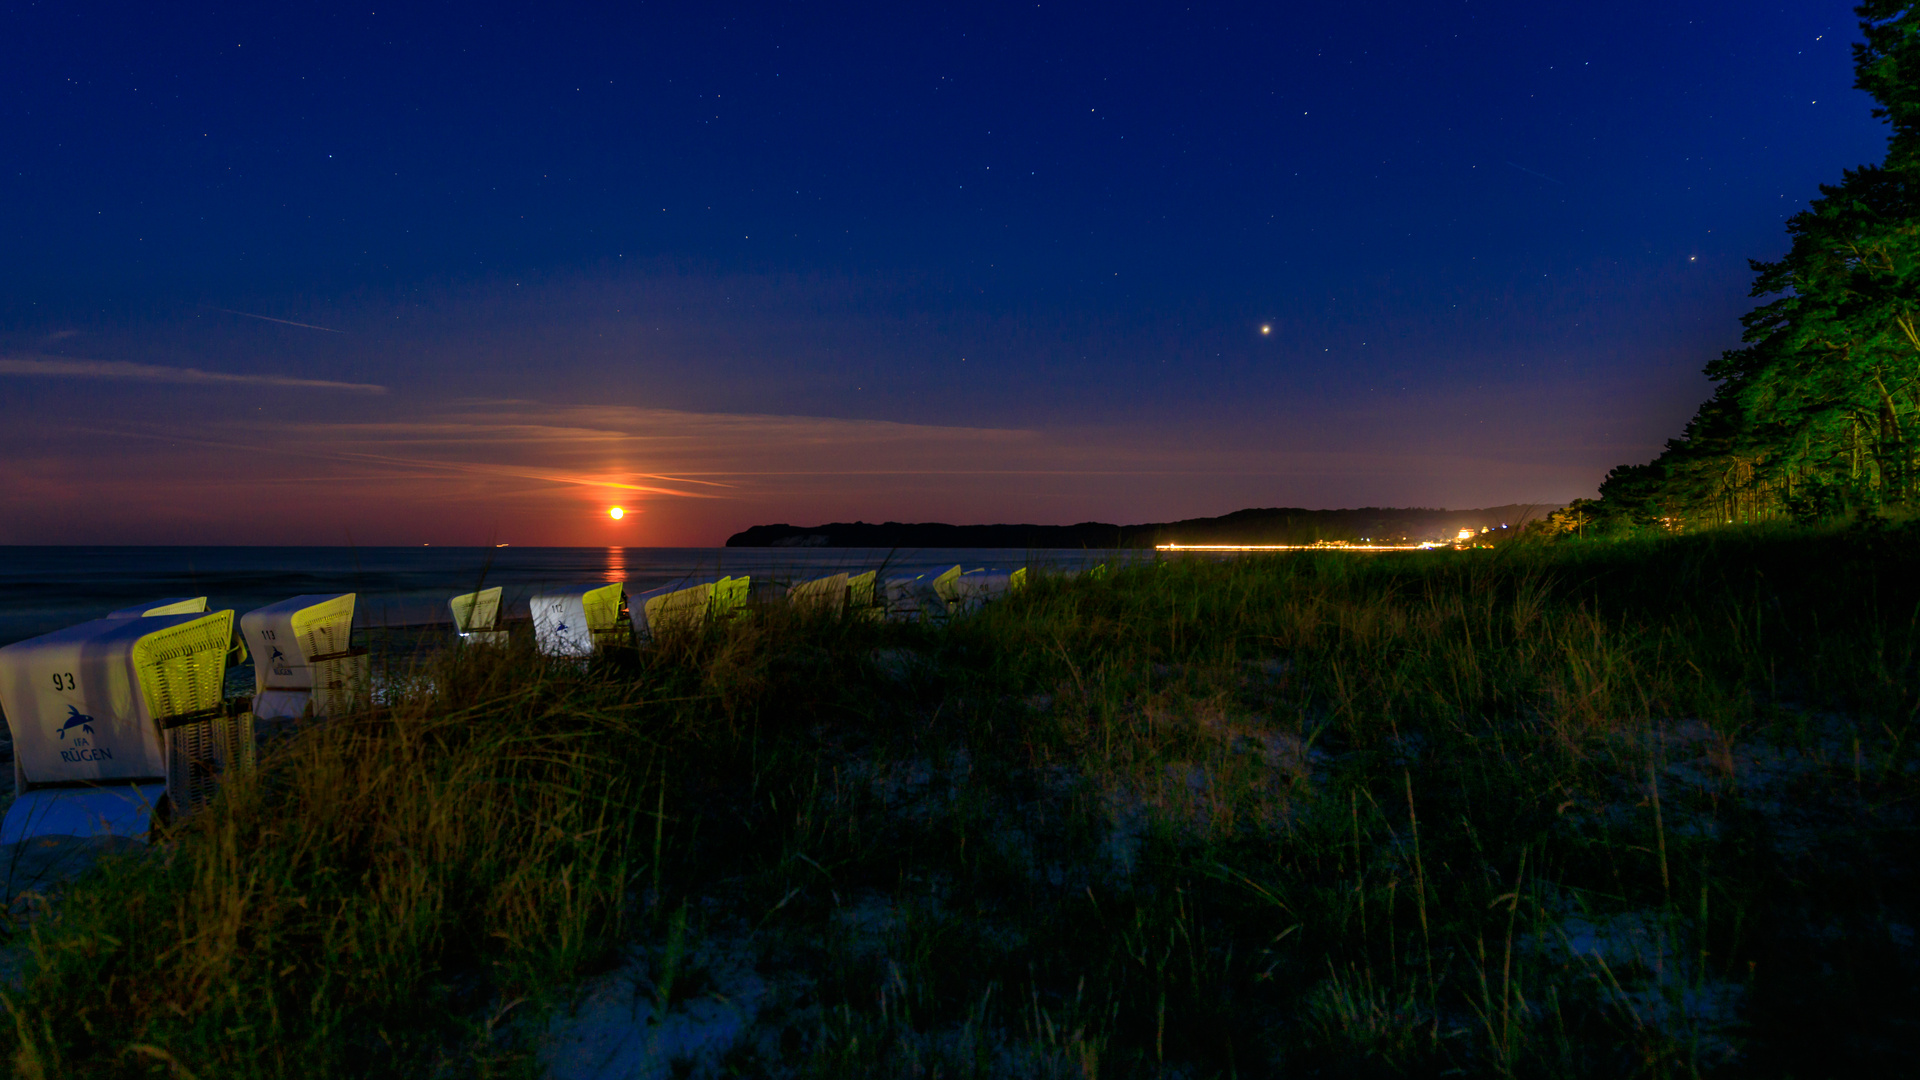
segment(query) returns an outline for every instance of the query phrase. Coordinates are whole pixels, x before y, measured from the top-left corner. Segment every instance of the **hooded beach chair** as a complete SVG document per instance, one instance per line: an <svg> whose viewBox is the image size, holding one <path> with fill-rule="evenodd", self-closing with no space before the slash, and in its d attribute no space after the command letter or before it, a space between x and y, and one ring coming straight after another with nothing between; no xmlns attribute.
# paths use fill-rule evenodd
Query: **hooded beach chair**
<svg viewBox="0 0 1920 1080"><path fill-rule="evenodd" d="M630 604L631 616L636 642L655 642L667 636L699 631L708 617L713 598L714 582L707 581L693 584L683 582L650 590L636 596Z"/></svg>
<svg viewBox="0 0 1920 1080"><path fill-rule="evenodd" d="M944 575L936 583L936 589L947 604L950 615L958 615L976 611L981 607L1008 594L1012 588L1012 575L981 568L950 576Z"/></svg>
<svg viewBox="0 0 1920 1080"><path fill-rule="evenodd" d="M472 645L504 646L508 640L508 633L500 627L501 587L497 586L451 598L449 604L456 632L461 642Z"/></svg>
<svg viewBox="0 0 1920 1080"><path fill-rule="evenodd" d="M205 613L208 609L207 596L187 598L170 598L125 608L109 613L105 618L134 618L178 614Z"/></svg>
<svg viewBox="0 0 1920 1080"><path fill-rule="evenodd" d="M957 565L940 575L925 574L890 578L880 583L886 618L891 621L914 621L922 619L944 618L947 613L947 602L940 593L941 582L958 577L961 569Z"/></svg>
<svg viewBox="0 0 1920 1080"><path fill-rule="evenodd" d="M242 634L254 658L256 681L252 710L261 719L343 716L369 691L368 649L350 646L356 594L304 594L248 612L240 619Z"/></svg>
<svg viewBox="0 0 1920 1080"><path fill-rule="evenodd" d="M232 610L111 618L80 624L0 649L0 704L12 735L16 797L0 827L0 844L44 835L147 837L152 812L163 792L180 813L203 803L226 770L252 766L253 738L250 714L229 715L222 697L235 624Z"/></svg>
<svg viewBox="0 0 1920 1080"><path fill-rule="evenodd" d="M884 592L877 597L877 571L868 571L863 573L849 576L847 580L847 594L846 605L849 612L864 617L877 620L885 615Z"/></svg>
<svg viewBox="0 0 1920 1080"><path fill-rule="evenodd" d="M685 581L647 591L634 599L631 618L636 640L643 642L657 641L669 635L698 631L707 621L733 617L745 611L751 592L751 578L746 576L713 579L690 583Z"/></svg>
<svg viewBox="0 0 1920 1080"><path fill-rule="evenodd" d="M736 577L723 577L714 583L710 617L716 620L725 620L745 612L751 593L751 578L743 575Z"/></svg>
<svg viewBox="0 0 1920 1080"><path fill-rule="evenodd" d="M847 606L848 592L848 575L843 572L825 577L791 584L787 589L785 596L787 603L792 607L799 610L828 612L836 615L844 611Z"/></svg>
<svg viewBox="0 0 1920 1080"><path fill-rule="evenodd" d="M567 658L587 658L603 647L624 641L627 603L623 582L579 586L533 596L530 602L537 648L543 655Z"/></svg>

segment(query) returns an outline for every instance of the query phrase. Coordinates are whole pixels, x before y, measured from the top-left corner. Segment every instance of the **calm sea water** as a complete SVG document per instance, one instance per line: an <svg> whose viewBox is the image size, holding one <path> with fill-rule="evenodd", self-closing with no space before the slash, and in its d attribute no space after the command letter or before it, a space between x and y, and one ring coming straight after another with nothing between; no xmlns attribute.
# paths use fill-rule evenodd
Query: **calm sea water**
<svg viewBox="0 0 1920 1080"><path fill-rule="evenodd" d="M1009 570L1026 565L1074 566L1112 555L1104 552L961 549L896 551L837 548L617 548L63 547L0 546L0 646L101 616L112 610L162 598L206 595L212 609L232 608L240 613L299 594L357 592L356 623L367 627L449 623L447 598L482 586L503 586L507 617L526 617L529 596L549 586L624 580L630 593L714 574L749 574L757 580L785 581L886 567L888 573L919 573L955 565Z"/></svg>

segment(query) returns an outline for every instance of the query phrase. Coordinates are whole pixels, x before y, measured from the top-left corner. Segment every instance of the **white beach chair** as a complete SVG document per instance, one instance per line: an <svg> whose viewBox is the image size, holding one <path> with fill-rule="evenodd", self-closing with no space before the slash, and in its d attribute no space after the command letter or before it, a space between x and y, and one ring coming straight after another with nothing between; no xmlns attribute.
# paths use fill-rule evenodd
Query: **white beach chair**
<svg viewBox="0 0 1920 1080"><path fill-rule="evenodd" d="M240 618L242 634L254 657L256 682L252 713L263 719L341 716L351 711L369 690L368 650L350 645L356 594L303 594L250 612Z"/></svg>
<svg viewBox="0 0 1920 1080"><path fill-rule="evenodd" d="M542 654L555 657L588 657L605 645L616 642L621 635L626 601L624 582L580 586L534 596L530 602L537 647Z"/></svg>
<svg viewBox="0 0 1920 1080"><path fill-rule="evenodd" d="M500 625L499 615L503 588L497 586L451 598L449 604L456 632L463 643L473 645L504 646L508 641L508 634Z"/></svg>
<svg viewBox="0 0 1920 1080"><path fill-rule="evenodd" d="M110 618L84 623L0 649L0 703L12 735L16 798L0 827L0 844L53 835L146 837L154 807L164 792L182 813L203 802L226 769L251 766L253 750L251 716L227 716L222 696L234 621L231 609L217 612Z"/></svg>
<svg viewBox="0 0 1920 1080"><path fill-rule="evenodd" d="M880 583L886 619L893 621L912 621L945 617L947 613L947 601L939 594L940 583L950 578L959 576L960 567L956 566L939 575L920 575L889 578Z"/></svg>

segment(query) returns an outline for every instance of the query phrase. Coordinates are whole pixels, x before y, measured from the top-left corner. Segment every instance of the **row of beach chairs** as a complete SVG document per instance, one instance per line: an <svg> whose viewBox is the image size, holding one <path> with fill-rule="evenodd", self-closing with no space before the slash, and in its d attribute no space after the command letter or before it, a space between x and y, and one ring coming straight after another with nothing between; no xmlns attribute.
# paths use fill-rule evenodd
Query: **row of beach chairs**
<svg viewBox="0 0 1920 1080"><path fill-rule="evenodd" d="M629 596L623 583L602 583L535 595L529 602L539 652L554 657L587 657L609 643L647 644L729 618L744 610L753 594L749 576L727 577L665 586ZM957 565L942 573L880 578L878 571L836 574L787 584L776 595L789 605L809 610L896 621L945 620L964 615L1025 586L1028 575L1025 567L1008 573L983 568L969 571ZM456 632L463 642L476 645L504 644L506 636L501 615L502 588L495 587L455 597L449 602Z"/></svg>
<svg viewBox="0 0 1920 1080"><path fill-rule="evenodd" d="M256 722L344 716L369 691L369 650L351 645L356 593L297 596L236 616L234 610L209 610L206 597L177 598L136 606L0 649L0 703L13 739L15 799L0 826L0 845L46 835L148 835L151 814L163 794L175 813L189 813L210 798L223 774L253 767ZM542 592L529 600L537 649L551 658L586 658L610 645L654 643L743 613L753 595L751 578L729 576L653 589L629 597L618 581ZM767 590L795 608L880 620L948 620L1025 587L1028 571L964 570L957 565L941 573L881 578L879 572L839 573ZM500 586L452 597L450 607L458 640L477 647L507 643ZM247 709L225 699L228 669L252 660L256 687Z"/></svg>
<svg viewBox="0 0 1920 1080"><path fill-rule="evenodd" d="M255 720L344 714L367 682L367 650L350 646L355 595L301 595L236 617L233 610L210 611L205 597L179 598L133 607L0 649L0 703L12 737L15 797L0 825L0 845L52 834L146 836L152 813L163 795L176 813L189 813L210 798L222 775L253 766ZM256 689L248 709L234 708L224 696L228 669L252 659Z"/></svg>

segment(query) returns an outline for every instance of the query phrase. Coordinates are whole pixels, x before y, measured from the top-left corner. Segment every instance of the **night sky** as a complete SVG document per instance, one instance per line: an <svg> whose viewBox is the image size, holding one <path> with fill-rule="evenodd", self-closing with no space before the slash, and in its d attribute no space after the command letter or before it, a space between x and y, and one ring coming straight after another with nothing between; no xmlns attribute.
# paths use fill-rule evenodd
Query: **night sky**
<svg viewBox="0 0 1920 1080"><path fill-rule="evenodd" d="M714 544L751 523L850 520L1148 522L1262 506L1474 506L1590 497L1609 466L1650 459L1710 391L1700 366L1738 340L1754 259L1785 251L1784 221L1845 169L1881 157L1885 129L1850 82L1855 21L1846 3L1466 2L1155 6L981 5L391 5L0 5L0 543Z"/></svg>

